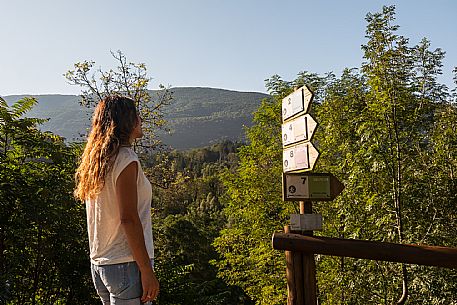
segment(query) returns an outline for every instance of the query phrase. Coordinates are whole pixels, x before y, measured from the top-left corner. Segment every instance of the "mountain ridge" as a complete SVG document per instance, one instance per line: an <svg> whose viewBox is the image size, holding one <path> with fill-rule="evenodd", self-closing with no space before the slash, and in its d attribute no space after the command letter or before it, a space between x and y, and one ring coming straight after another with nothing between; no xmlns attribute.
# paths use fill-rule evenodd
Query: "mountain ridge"
<svg viewBox="0 0 457 305"><path fill-rule="evenodd" d="M163 142L173 148L181 150L200 147L210 145L223 140L244 141L244 126L252 125L252 114L260 105L262 99L270 97L266 94L258 92L245 92L226 89L205 87L174 87L169 89L173 92L173 100L171 104L164 107L164 114L167 121L167 127L171 130L171 134L159 133ZM90 125L91 110L83 107L79 103L80 95L58 94L32 95L23 94L3 96L9 104L24 97L29 96L37 98L38 104L26 115L30 117L50 118L49 122L44 123L41 127L42 130L48 130L64 137L70 142L82 140ZM149 90L152 97L161 90Z"/></svg>

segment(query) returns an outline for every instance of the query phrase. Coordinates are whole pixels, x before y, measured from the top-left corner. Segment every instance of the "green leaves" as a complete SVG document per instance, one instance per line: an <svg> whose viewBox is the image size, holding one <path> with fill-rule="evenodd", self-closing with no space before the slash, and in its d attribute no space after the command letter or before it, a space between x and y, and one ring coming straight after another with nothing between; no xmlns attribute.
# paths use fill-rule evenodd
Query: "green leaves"
<svg viewBox="0 0 457 305"><path fill-rule="evenodd" d="M149 169L160 165L170 178L166 188L154 188L153 203L153 224L156 259L156 265L161 286L161 293L158 300L158 304L249 304L245 295L239 287L234 287L227 284L221 279L216 277L216 269L212 262L218 259L218 255L215 251L212 242L226 222L226 218L221 211L223 207L221 202L222 186L219 175L226 169L232 169L236 164L235 152L240 145L228 141L210 146L183 152L177 151L155 155L155 159L147 161Z"/></svg>

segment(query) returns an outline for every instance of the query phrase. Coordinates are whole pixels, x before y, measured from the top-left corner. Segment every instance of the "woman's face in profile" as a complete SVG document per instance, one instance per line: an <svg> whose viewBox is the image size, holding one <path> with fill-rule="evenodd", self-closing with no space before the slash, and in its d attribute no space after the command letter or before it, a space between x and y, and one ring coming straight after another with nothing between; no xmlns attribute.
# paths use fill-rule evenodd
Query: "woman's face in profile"
<svg viewBox="0 0 457 305"><path fill-rule="evenodd" d="M142 124L141 116L137 115L137 122L133 130L131 135L131 139L137 139L143 137Z"/></svg>

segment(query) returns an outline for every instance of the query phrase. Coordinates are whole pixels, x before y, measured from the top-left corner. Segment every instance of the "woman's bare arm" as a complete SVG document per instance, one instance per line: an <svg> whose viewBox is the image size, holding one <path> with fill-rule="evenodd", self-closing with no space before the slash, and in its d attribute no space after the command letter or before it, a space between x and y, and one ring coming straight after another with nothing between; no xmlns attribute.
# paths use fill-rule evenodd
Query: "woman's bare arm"
<svg viewBox="0 0 457 305"><path fill-rule="evenodd" d="M138 170L136 162L132 162L122 171L117 179L116 186L116 194L117 194L121 225L125 232L128 244L132 252L134 258L140 270L143 289L142 302L153 300L157 297L159 289L159 284L150 263L150 259L146 249L144 238L143 229L138 213L137 206L138 195L137 194L137 176Z"/></svg>

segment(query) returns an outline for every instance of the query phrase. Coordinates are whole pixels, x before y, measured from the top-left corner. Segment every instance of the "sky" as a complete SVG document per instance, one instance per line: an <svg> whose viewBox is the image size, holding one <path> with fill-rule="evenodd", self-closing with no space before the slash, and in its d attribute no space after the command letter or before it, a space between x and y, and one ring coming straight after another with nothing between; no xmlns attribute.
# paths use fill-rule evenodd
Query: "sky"
<svg viewBox="0 0 457 305"><path fill-rule="evenodd" d="M417 44L424 36L431 40L431 49L442 48L446 53L441 82L452 86L452 70L457 64L457 0L405 0L389 1L367 0L223 0L77 0L0 0L0 95L27 94L79 94L81 88L68 84L63 75L74 63L86 60L96 61L95 67L107 70L117 66L109 51L122 50L129 62L146 63L151 79L151 89L155 89L161 84L174 87L209 87L243 91L266 92L264 80L277 73L285 80L293 80L300 71L308 71L320 74L334 72L338 76L345 67L359 67L363 61L361 47L365 43L366 13L381 12L383 5L396 5L396 22L400 27L398 33L410 39L411 45Z"/></svg>

